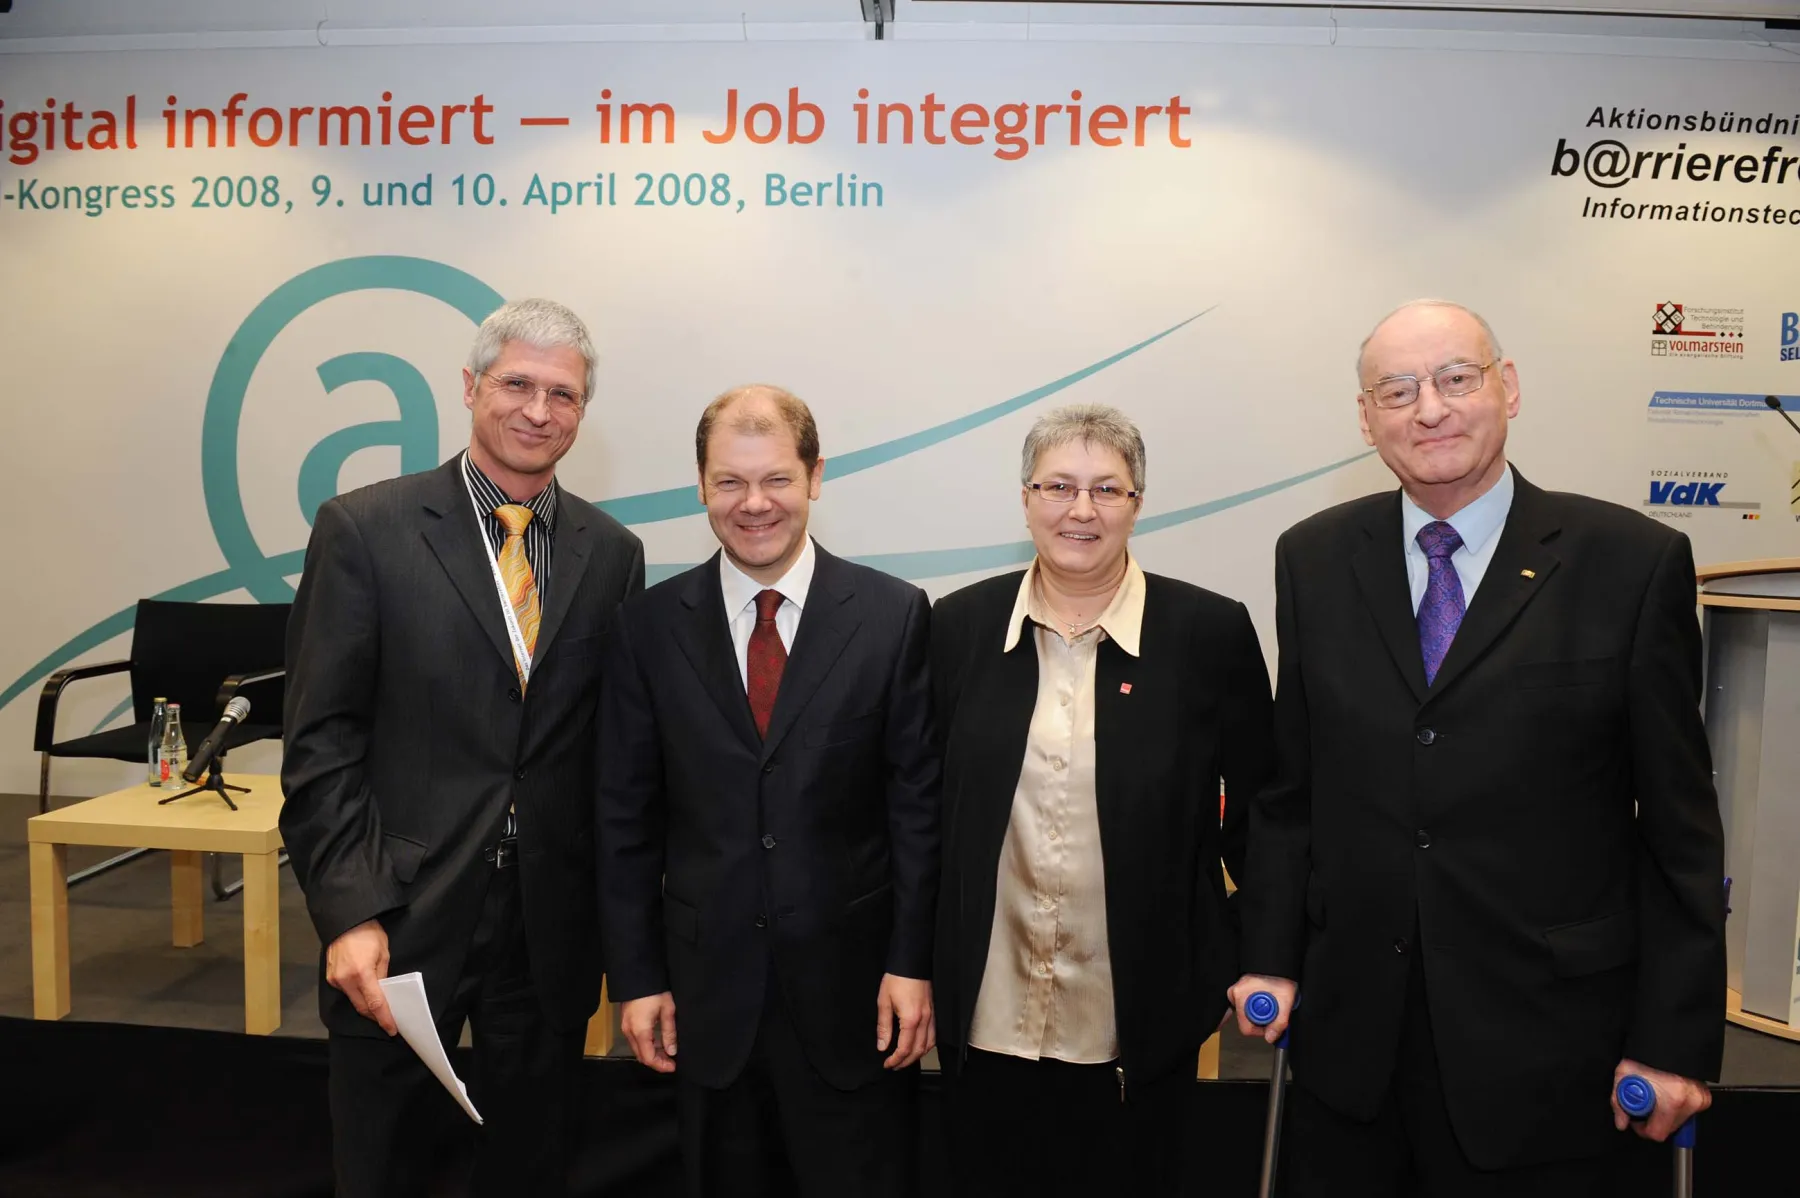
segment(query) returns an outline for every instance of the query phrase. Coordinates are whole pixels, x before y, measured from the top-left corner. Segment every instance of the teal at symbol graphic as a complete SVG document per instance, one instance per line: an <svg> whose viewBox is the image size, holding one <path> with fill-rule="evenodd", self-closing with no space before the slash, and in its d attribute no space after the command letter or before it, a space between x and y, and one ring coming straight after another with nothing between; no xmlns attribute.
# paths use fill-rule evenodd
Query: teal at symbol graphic
<svg viewBox="0 0 1800 1198"><path fill-rule="evenodd" d="M398 256L372 256L337 260L304 272L279 287L251 311L228 343L209 388L202 429L203 490L209 519L227 568L162 592L156 599L202 602L243 588L259 602L288 602L294 594L286 579L302 570L303 548L268 556L256 542L242 505L237 449L247 388L260 361L279 334L302 313L331 298L368 289L411 292L446 303L477 324L504 301L500 294L469 273L436 261ZM314 446L301 462L296 498L309 524L319 504L337 493L340 468L353 453L374 446L397 446L402 474L437 466L439 446L435 404L429 384L414 366L392 355L364 350L336 356L315 368L326 393L359 380L383 384L396 399L398 418L337 429ZM945 423L832 457L833 477L841 477L906 457L1045 399L1144 350L1204 316L1204 310L1101 359L1048 382ZM1022 565L1032 558L1030 541L863 556L853 559L914 580ZM50 673L131 629L135 605L114 613L53 650L0 693L2 708ZM1368 450L1246 491L1148 517L1137 524L1143 536L1221 512L1334 471L1368 456ZM698 513L691 482L677 487L604 501L598 505L631 526ZM685 568L677 563L651 566L651 582Z"/></svg>

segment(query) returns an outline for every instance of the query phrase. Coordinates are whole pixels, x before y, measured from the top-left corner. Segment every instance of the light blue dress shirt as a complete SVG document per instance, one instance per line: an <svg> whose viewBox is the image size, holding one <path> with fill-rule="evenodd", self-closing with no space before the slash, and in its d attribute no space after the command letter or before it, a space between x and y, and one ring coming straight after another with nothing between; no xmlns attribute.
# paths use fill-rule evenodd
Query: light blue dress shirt
<svg viewBox="0 0 1800 1198"><path fill-rule="evenodd" d="M1463 544L1453 554L1451 560L1461 583L1465 608L1470 604L1491 561L1513 501L1515 486L1512 470L1508 465L1498 481L1485 493L1448 518L1448 522L1462 538ZM1402 529L1412 608L1416 615L1428 582L1429 564L1416 539L1418 532L1437 518L1419 508L1402 490Z"/></svg>

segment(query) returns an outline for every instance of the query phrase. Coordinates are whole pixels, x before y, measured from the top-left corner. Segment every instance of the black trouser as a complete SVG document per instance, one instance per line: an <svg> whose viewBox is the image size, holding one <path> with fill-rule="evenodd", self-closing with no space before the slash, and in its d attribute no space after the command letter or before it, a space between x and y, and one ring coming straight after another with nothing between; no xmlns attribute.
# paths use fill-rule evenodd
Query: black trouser
<svg viewBox="0 0 1800 1198"><path fill-rule="evenodd" d="M959 1198L1009 1198L1015 1194L1041 1198L1151 1198L1195 1192L1196 1173L1191 1168L1197 1131L1189 1123L1197 1082L1183 1071L1127 1087L1122 1101L1116 1064L1071 1064L1051 1059L1032 1060L971 1049L957 1074L945 1078L945 1108L954 1189Z"/></svg>
<svg viewBox="0 0 1800 1198"><path fill-rule="evenodd" d="M1363 1123L1332 1110L1297 1084L1288 1089L1278 1190L1289 1198L1585 1198L1608 1192L1605 1185L1606 1156L1497 1171L1478 1170L1466 1157L1450 1124L1432 1031L1422 961L1415 955L1411 970L1394 1077L1375 1120Z"/></svg>
<svg viewBox="0 0 1800 1198"><path fill-rule="evenodd" d="M771 975L756 1039L743 1073L723 1090L686 1082L677 1066L682 1154L689 1198L913 1198L917 1191L918 1120L918 1066L884 1074L856 1090L844 1091L831 1086L809 1065L777 983ZM875 1021L872 1003L869 1022L870 1052L874 1051Z"/></svg>
<svg viewBox="0 0 1800 1198"><path fill-rule="evenodd" d="M556 1034L546 1025L529 969L516 864L493 870L462 975L444 1007L438 1033L447 1047L455 1047L466 1018L473 1029L474 1077L462 1077L484 1122L479 1128L470 1121L402 1039L331 1034L329 1085L337 1192L347 1198L404 1196L425 1192L441 1145L433 1130L444 1125L446 1110L476 1143L476 1163L471 1189L477 1195L558 1195L565 1192L577 1069L582 1057L585 1029Z"/></svg>

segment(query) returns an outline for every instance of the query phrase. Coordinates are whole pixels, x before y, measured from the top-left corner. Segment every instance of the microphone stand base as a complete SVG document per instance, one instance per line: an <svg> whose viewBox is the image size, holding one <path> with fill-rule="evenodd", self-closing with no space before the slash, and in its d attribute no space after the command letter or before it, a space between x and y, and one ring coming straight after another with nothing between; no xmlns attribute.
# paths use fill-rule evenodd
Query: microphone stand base
<svg viewBox="0 0 1800 1198"><path fill-rule="evenodd" d="M217 768L216 760L210 769L206 781L185 791L158 800L158 805L165 805L174 801L194 795L207 792L214 793L233 811L239 810L227 792L250 793L249 788L225 783L222 772Z"/></svg>

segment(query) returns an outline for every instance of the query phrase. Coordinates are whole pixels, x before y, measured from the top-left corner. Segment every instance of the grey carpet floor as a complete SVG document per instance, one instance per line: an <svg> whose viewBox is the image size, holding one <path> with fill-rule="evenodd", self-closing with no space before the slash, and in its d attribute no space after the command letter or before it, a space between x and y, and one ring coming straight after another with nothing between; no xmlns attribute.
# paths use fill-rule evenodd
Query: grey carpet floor
<svg viewBox="0 0 1800 1198"><path fill-rule="evenodd" d="M232 1031L243 1029L243 908L237 898L214 902L208 887L203 944L190 948L173 948L168 854L156 851L70 889L71 1019ZM30 1017L32 1008L29 895L26 820L36 812L36 796L0 795L0 1015ZM317 1014L318 942L290 869L283 868L281 891L282 1024L277 1035L319 1038L325 1035ZM1727 1025L1724 1084L1800 1086L1800 1045ZM1228 1033L1221 1046L1221 1078L1265 1078L1269 1056L1263 1045ZM70 849L70 869L76 870L112 855L112 850L77 847ZM225 857L226 880L238 877L238 859ZM629 1051L617 1040L614 1055Z"/></svg>

